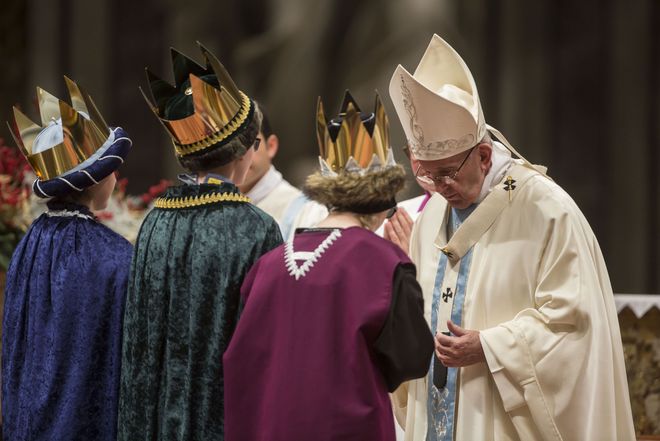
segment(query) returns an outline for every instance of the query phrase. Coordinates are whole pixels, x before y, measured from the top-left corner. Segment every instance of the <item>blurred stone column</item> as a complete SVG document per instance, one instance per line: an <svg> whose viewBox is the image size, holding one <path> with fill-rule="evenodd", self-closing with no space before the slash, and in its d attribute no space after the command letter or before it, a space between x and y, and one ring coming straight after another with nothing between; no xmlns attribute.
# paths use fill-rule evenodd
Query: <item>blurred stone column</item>
<svg viewBox="0 0 660 441"><path fill-rule="evenodd" d="M612 18L609 28L609 43L611 54L611 65L601 65L602 69L611 69L610 84L601 92L608 96L611 108L611 119L602 123L601 130L609 136L609 149L594 148L594 157L608 155L613 166L608 173L612 184L610 193L602 197L601 215L610 217L607 242L609 270L619 292L630 293L644 292L648 289L649 271L658 274L658 268L649 268L648 261L651 252L650 247L657 246L658 224L649 229L649 210L658 209L651 197L651 187L654 181L653 176L649 175L647 146L657 150L660 146L650 144L649 134L658 130L657 122L649 131L649 109L658 93L649 90L650 45L653 38L657 38L657 29L652 29L648 18L651 3L658 0L642 0L635 2L613 2ZM659 163L652 168L657 176ZM649 232L654 232L655 239L648 236Z"/></svg>
<svg viewBox="0 0 660 441"><path fill-rule="evenodd" d="M21 0L4 0L2 6L2 14L0 14L0 28L2 32L0 36L0 51L5 61L0 72L0 137L4 138L7 145L15 145L6 126L5 122L10 120L12 113L11 107L16 104L23 105L23 95L25 87L26 65L28 55L26 51L26 40L28 31L26 26L27 10L25 2Z"/></svg>

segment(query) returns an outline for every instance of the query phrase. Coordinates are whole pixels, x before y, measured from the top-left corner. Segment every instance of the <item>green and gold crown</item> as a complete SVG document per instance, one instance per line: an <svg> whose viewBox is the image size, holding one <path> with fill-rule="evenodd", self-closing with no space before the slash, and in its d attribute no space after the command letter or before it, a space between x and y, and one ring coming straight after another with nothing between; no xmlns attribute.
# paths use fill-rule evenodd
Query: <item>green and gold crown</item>
<svg viewBox="0 0 660 441"><path fill-rule="evenodd" d="M339 115L339 120L327 121L320 96L318 102L316 123L322 173L327 174L337 173L343 170L354 172L374 171L394 165L394 158L389 143L389 122L383 105L378 94L376 94L374 114L362 114L359 107L347 89Z"/></svg>
<svg viewBox="0 0 660 441"><path fill-rule="evenodd" d="M248 96L238 89L231 77L219 60L206 48L201 43L197 42L205 60L205 68L173 48L171 50L175 86L153 75L147 68L147 76L152 96L151 100L142 92L148 104L172 138L177 156L183 156L198 153L227 141L249 120L253 112L254 105ZM170 99L182 93L192 97L194 113L181 119L167 119L164 111ZM206 81L209 75L216 75L217 86ZM182 85L189 80L189 86L182 92Z"/></svg>
<svg viewBox="0 0 660 441"><path fill-rule="evenodd" d="M20 149L37 175L41 180L49 180L62 175L89 159L108 139L110 135L110 130L90 96L83 91L74 81L65 76L64 77L71 99L71 105L59 99L37 86L38 104L42 126L36 124L15 107L13 108L15 129L8 123L10 131ZM42 131L54 122L59 125L61 120L61 142L51 147L38 152L34 150L35 142Z"/></svg>

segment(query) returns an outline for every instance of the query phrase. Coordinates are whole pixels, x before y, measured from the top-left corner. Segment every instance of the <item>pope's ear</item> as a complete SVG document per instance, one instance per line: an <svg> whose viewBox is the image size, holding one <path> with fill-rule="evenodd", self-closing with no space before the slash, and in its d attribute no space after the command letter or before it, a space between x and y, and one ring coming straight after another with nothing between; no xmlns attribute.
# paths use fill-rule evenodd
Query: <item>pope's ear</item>
<svg viewBox="0 0 660 441"><path fill-rule="evenodd" d="M492 147L489 143L482 142L477 146L478 152L480 158L480 162L483 164L490 164L491 159L492 155Z"/></svg>
<svg viewBox="0 0 660 441"><path fill-rule="evenodd" d="M278 151L279 147L279 140L277 136L278 135L272 134L270 135L269 135L265 142L268 155L271 160L275 157Z"/></svg>

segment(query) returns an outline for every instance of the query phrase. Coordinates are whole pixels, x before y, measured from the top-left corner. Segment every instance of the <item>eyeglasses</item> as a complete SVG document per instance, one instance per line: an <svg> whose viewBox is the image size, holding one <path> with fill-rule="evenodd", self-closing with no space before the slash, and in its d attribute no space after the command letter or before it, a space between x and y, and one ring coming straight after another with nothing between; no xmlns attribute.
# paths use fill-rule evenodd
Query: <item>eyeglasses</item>
<svg viewBox="0 0 660 441"><path fill-rule="evenodd" d="M255 153L258 150L261 142L261 138L260 137L256 137L253 146Z"/></svg>
<svg viewBox="0 0 660 441"><path fill-rule="evenodd" d="M429 172L422 169L421 164L420 164L415 172L415 178L419 181L425 184L432 185L450 185L454 183L457 176L461 169L464 165L474 149L477 147L474 145L455 171L444 175L433 175Z"/></svg>

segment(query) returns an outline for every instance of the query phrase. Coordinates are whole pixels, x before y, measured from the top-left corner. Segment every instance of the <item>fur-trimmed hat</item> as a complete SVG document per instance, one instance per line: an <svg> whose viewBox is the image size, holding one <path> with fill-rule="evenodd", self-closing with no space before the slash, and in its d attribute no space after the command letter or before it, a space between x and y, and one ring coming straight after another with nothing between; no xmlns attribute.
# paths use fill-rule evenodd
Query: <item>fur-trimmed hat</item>
<svg viewBox="0 0 660 441"><path fill-rule="evenodd" d="M372 214L384 211L396 206L395 196L404 187L405 175L404 168L395 163L392 150L389 145L389 125L386 112L377 94L374 113L362 113L350 93L346 91L339 116L327 122L320 97L317 109L317 135L320 153L320 170L307 178L303 191L308 197L334 210L351 212L361 214Z"/></svg>

